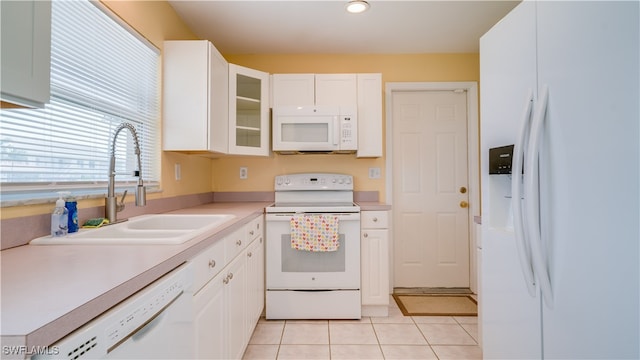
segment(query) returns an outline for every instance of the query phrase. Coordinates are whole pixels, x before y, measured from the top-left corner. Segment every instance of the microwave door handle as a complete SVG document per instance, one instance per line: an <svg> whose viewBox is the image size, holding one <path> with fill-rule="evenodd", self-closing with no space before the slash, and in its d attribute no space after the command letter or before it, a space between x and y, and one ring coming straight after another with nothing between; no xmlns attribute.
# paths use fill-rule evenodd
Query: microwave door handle
<svg viewBox="0 0 640 360"><path fill-rule="evenodd" d="M340 127L339 116L334 116L333 128L333 145L339 145L340 133Z"/></svg>

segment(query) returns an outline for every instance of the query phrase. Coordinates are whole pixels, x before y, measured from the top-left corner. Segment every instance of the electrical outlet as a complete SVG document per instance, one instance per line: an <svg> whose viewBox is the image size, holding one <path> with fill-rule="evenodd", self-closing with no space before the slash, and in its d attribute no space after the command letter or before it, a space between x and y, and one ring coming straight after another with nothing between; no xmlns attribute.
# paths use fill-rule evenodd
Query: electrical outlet
<svg viewBox="0 0 640 360"><path fill-rule="evenodd" d="M240 179L247 179L248 177L248 168L246 167L240 167L239 175Z"/></svg>
<svg viewBox="0 0 640 360"><path fill-rule="evenodd" d="M381 169L378 167L371 167L373 168L369 168L369 178L372 179L379 179L381 176Z"/></svg>
<svg viewBox="0 0 640 360"><path fill-rule="evenodd" d="M181 165L179 163L175 163L174 169L175 171L175 180L177 181L181 180Z"/></svg>

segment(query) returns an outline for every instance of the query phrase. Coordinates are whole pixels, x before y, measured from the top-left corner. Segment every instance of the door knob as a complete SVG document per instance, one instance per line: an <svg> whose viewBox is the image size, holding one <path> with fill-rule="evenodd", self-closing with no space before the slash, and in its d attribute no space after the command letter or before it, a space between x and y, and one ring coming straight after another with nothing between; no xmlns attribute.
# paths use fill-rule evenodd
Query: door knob
<svg viewBox="0 0 640 360"><path fill-rule="evenodd" d="M459 205L460 205L461 208L467 208L468 206L468 202L466 201L461 201Z"/></svg>
<svg viewBox="0 0 640 360"><path fill-rule="evenodd" d="M460 186L459 192L463 194L467 192L467 188L463 186L461 188Z"/></svg>

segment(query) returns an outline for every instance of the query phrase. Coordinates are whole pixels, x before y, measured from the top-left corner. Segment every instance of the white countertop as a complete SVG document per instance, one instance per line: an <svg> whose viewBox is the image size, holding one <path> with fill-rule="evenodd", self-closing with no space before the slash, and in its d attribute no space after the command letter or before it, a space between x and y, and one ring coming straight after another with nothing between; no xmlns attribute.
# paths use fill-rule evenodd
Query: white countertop
<svg viewBox="0 0 640 360"><path fill-rule="evenodd" d="M391 205L384 203L378 202L374 202L358 201L356 202L360 207L361 211L388 211L392 209Z"/></svg>
<svg viewBox="0 0 640 360"><path fill-rule="evenodd" d="M1 282L0 307L0 333L2 337L2 345L25 346L29 347L50 345L188 260L218 240L259 215L269 203L259 202L210 203L208 204L172 212L198 214L234 214L235 218L223 224L214 230L179 245L27 245L5 250L0 253Z"/></svg>

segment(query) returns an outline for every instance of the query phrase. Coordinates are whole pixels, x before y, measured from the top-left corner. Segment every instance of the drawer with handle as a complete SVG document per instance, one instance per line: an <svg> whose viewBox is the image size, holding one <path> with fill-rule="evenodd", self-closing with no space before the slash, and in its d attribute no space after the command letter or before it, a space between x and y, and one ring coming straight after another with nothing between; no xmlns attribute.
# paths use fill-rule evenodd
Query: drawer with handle
<svg viewBox="0 0 640 360"><path fill-rule="evenodd" d="M249 241L246 236L247 233L246 226L243 227L235 231L231 234L225 237L225 257L227 261L231 261L247 246Z"/></svg>
<svg viewBox="0 0 640 360"><path fill-rule="evenodd" d="M361 211L361 227L364 229L381 229L388 228L388 211Z"/></svg>
<svg viewBox="0 0 640 360"><path fill-rule="evenodd" d="M226 263L225 254L225 239L219 239L217 242L209 247L193 259L194 265L194 293L198 291L223 269Z"/></svg>
<svg viewBox="0 0 640 360"><path fill-rule="evenodd" d="M249 242L263 235L263 216L261 215L256 218L246 225L246 237Z"/></svg>

